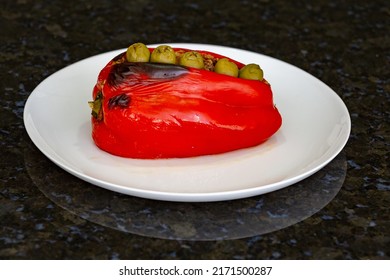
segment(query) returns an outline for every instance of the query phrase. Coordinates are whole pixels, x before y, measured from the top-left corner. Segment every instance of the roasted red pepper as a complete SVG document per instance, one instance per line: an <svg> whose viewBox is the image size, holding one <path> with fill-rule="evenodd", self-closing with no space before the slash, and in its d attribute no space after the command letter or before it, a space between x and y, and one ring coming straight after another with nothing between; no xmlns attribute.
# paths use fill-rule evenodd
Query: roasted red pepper
<svg viewBox="0 0 390 280"><path fill-rule="evenodd" d="M92 110L92 137L98 147L112 154L125 157L149 159L164 158L179 158L222 153L257 145L271 137L281 127L281 117L273 102L271 87L265 80L261 81L249 80L233 77L209 71L175 65L144 62L127 62L123 52L107 64L100 73L93 94L94 101L90 103ZM218 60L224 56L204 51L197 52ZM240 69L244 65L231 59ZM173 49L178 53L186 51L182 49Z"/></svg>

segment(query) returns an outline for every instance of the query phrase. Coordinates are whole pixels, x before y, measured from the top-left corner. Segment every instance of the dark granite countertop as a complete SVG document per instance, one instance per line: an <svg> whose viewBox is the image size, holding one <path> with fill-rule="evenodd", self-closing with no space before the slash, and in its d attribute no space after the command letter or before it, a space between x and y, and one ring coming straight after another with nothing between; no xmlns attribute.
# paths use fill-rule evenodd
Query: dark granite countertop
<svg viewBox="0 0 390 280"><path fill-rule="evenodd" d="M390 247L389 119L390 84L390 3L384 0L364 1L284 1L280 0L238 1L170 1L133 0L119 6L108 0L61 1L3 0L0 5L0 81L1 85L0 114L1 159L0 178L0 259L390 259ZM352 130L348 143L340 154L326 167L307 179L290 187L261 196L225 202L205 203L178 203L157 201L126 196L98 188L76 178L56 166L35 147L26 133L23 120L24 105L30 94L41 81L63 67L96 54L126 47L135 40L146 43L187 42L222 45L258 52L293 64L325 82L342 98L351 114Z"/></svg>

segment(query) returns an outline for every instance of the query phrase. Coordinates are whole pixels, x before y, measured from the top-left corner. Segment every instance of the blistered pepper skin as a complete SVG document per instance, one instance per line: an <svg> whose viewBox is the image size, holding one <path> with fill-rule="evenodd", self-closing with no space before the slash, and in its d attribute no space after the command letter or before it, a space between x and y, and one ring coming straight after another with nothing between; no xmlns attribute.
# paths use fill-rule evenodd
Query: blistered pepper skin
<svg viewBox="0 0 390 280"><path fill-rule="evenodd" d="M131 63L121 59L125 54L121 54L106 65L100 73L93 91L94 101L100 94L101 102L101 116L92 116L92 137L97 146L106 152L123 157L148 159L167 158L178 158L217 154L254 146L264 142L281 127L282 118L274 104L270 85L265 81L255 81L236 78L209 71L175 65L147 63ZM217 58L222 56L207 52ZM236 62L240 68L243 64Z"/></svg>

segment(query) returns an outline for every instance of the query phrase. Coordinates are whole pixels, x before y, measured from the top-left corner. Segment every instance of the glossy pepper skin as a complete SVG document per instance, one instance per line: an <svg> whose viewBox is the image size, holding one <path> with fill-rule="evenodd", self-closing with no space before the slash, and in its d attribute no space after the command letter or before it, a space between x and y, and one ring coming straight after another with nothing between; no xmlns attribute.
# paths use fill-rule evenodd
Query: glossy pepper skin
<svg viewBox="0 0 390 280"><path fill-rule="evenodd" d="M120 54L106 65L99 74L97 82L93 90L94 104L96 108L92 115L92 138L99 148L112 154L124 157L146 159L169 158L178 158L217 154L258 145L268 139L280 128L282 121L281 116L274 105L271 87L265 80L261 81L247 80L228 76L210 71L165 64L147 63L129 63L124 58L124 54ZM217 59L224 56L199 50L200 53L210 55ZM241 69L243 64L233 60ZM173 49L180 52L184 49Z"/></svg>

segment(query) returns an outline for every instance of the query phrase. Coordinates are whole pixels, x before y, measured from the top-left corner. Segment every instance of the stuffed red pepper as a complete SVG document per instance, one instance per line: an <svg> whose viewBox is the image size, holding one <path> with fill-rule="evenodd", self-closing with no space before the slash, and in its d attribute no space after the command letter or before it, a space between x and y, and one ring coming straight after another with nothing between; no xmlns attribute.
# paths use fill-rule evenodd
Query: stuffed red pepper
<svg viewBox="0 0 390 280"><path fill-rule="evenodd" d="M124 157L148 159L169 158L178 158L217 154L258 145L272 136L281 126L282 118L274 104L270 85L263 77L263 70L256 64L245 65L228 57L206 51L181 49L163 45L156 48L149 48L140 42L132 45L123 53L114 58L101 70L93 91L93 101L89 102L92 112L92 138L99 148L109 153Z"/></svg>

